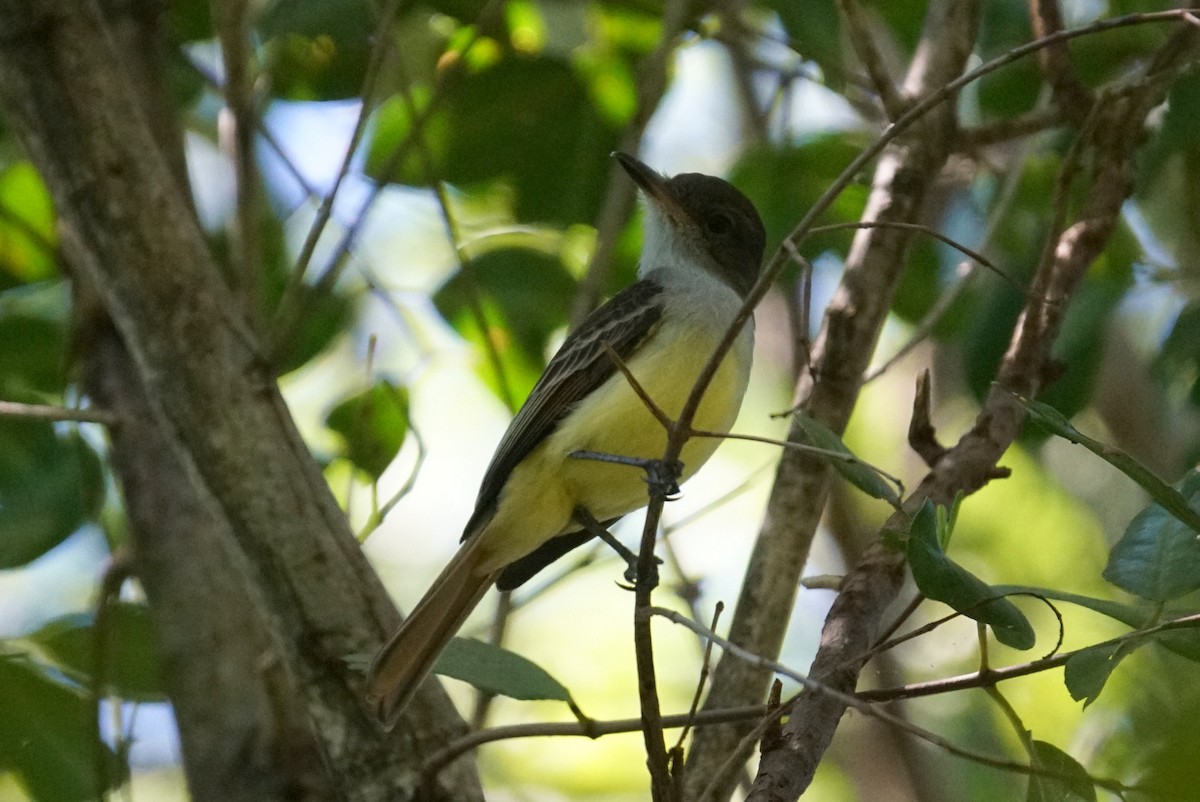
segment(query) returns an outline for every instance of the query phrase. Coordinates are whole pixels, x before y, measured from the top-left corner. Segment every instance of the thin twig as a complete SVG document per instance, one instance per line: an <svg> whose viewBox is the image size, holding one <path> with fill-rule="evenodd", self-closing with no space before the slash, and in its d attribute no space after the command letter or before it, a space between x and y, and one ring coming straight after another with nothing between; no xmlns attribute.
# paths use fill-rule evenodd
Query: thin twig
<svg viewBox="0 0 1200 802"><path fill-rule="evenodd" d="M0 400L0 416L15 417L46 421L70 421L82 423L94 423L112 426L119 424L117 416L107 410L93 409L73 409L49 405L30 404Z"/></svg>
<svg viewBox="0 0 1200 802"><path fill-rule="evenodd" d="M260 185L254 150L254 139L259 114L254 94L255 66L250 45L250 3L246 0L221 0L211 4L215 32L219 42L225 78L223 89L226 106L218 122L219 137L234 167L236 182L235 214L231 227L233 251L227 276L231 286L240 295L247 316L257 327L261 320L265 277L260 263L259 240L259 219Z"/></svg>
<svg viewBox="0 0 1200 802"><path fill-rule="evenodd" d="M607 735L642 731L643 723L641 717L607 721L589 720L585 723L580 721L510 725L475 731L452 742L429 758L423 765L421 772L423 776L430 777L462 755L484 744L505 740L533 737L584 737L594 739ZM663 716L661 720L664 728L680 728L688 726L702 726L757 719L763 715L767 708L760 705L714 711L699 711L693 716L690 712Z"/></svg>
<svg viewBox="0 0 1200 802"><path fill-rule="evenodd" d="M691 429L688 436L746 441L767 444L790 450L808 453L848 464L860 465L875 473L886 481L895 485L899 493L903 494L904 486L901 480L878 467L854 455L801 443L756 435L717 432Z"/></svg>
<svg viewBox="0 0 1200 802"><path fill-rule="evenodd" d="M928 337L934 329L971 285L981 263L977 261L959 263L960 280L942 294L914 328L905 344L875 369L868 372L863 379L864 385L883 375ZM1001 221L1005 219L1016 196L1023 170L1019 168L1006 171L1000 191L988 214L988 218L975 250L982 251L989 247L999 228ZM1013 163L1022 167L1032 148L1032 143L1025 143ZM1023 294L1026 287L1018 283L1018 287ZM1004 273L1000 274L1011 281Z"/></svg>
<svg viewBox="0 0 1200 802"><path fill-rule="evenodd" d="M957 145L960 150L968 153L985 147L1036 134L1061 126L1067 121L1062 109L1052 106L1041 109L1037 109L1020 116L999 120L975 127L962 129L958 135Z"/></svg>
<svg viewBox="0 0 1200 802"><path fill-rule="evenodd" d="M695 691L688 714L694 721L698 711L699 705L710 669L711 655L714 643L711 639L704 639L705 645L701 666L701 670L697 682ZM692 726L692 720L682 728L675 747L672 751L682 750L683 746ZM718 601L715 607L709 629L715 631L724 607L723 602Z"/></svg>
<svg viewBox="0 0 1200 802"><path fill-rule="evenodd" d="M304 278L321 236L332 214L334 203L341 186L348 175L359 145L366 132L382 66L394 40L391 31L402 0L387 0L376 26L374 39L376 43L366 68L361 94L362 104L353 132L332 186L324 198L303 244L295 266L281 296L275 317L276 341L289 341L303 313L302 304ZM273 353L278 348L270 348Z"/></svg>
<svg viewBox="0 0 1200 802"><path fill-rule="evenodd" d="M950 740L908 721L864 700L863 695L856 696L844 693L791 669L780 663L746 651L701 625L672 610L651 607L645 614L663 617L714 641L728 653L797 682L808 692L827 696L841 704L883 722L934 745L953 755L983 765L1020 774L1061 778L1058 773L1045 771L1038 767L1004 759L962 747ZM1135 789L1114 779L1090 777L1091 781L1100 788L1127 791ZM781 708L786 711L791 705L786 702Z"/></svg>
<svg viewBox="0 0 1200 802"><path fill-rule="evenodd" d="M964 254L976 263L987 269L1025 295L1027 291L1021 282L1008 274L979 252L966 246L954 239L922 224L896 221L850 221L813 227L810 231L810 235L840 230L848 230L884 228L917 232L937 240Z"/></svg>
<svg viewBox="0 0 1200 802"><path fill-rule="evenodd" d="M838 7L847 25L847 34L877 94L889 121L895 121L903 114L906 105L905 100L897 88L884 63L883 58L875 42L861 6L857 0L838 0Z"/></svg>
<svg viewBox="0 0 1200 802"><path fill-rule="evenodd" d="M1092 93L1079 77L1074 68L1066 42L1059 42L1040 50L1037 58L1043 77L1050 87L1056 105L1061 108L1068 118L1080 124L1089 114L1094 102ZM1030 0L1029 5L1034 37L1042 38L1062 30L1064 24L1059 0Z"/></svg>
<svg viewBox="0 0 1200 802"><path fill-rule="evenodd" d="M656 404L629 369L625 362L608 341L602 341L601 344L606 354L647 409L665 429L670 429L675 422Z"/></svg>
<svg viewBox="0 0 1200 802"><path fill-rule="evenodd" d="M1045 47L1077 38L1134 25L1164 22L1184 22L1195 19L1193 11L1185 9L1131 14L1097 21L1083 27L1060 31L1017 47L945 84L921 99L883 132L849 164L810 208L784 240L794 244L808 236L816 220L823 215L864 166L932 109L953 97L965 86ZM760 301L790 258L787 247L782 243L761 273L757 281L696 381L679 417L682 427L690 426L704 393L711 382L721 362ZM682 442L669 442L665 459L677 458Z"/></svg>

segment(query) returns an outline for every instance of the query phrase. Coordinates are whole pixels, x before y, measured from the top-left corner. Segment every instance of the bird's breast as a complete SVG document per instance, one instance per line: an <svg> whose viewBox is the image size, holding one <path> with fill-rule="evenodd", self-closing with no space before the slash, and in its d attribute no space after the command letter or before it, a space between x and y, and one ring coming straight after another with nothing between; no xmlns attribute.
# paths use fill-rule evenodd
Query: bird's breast
<svg viewBox="0 0 1200 802"><path fill-rule="evenodd" d="M548 440L546 446L553 454L582 450L645 459L661 458L666 446L666 430L623 374L618 373L582 402L580 406ZM698 321L666 317L652 341L639 349L625 365L650 400L673 421L679 416L698 377L724 332ZM645 505L648 497L642 471L633 467L569 458L563 464L563 484L578 506L584 506L599 520L617 517ZM748 380L752 347L752 330L748 325L728 352L705 392L692 424L694 429L727 433L737 416ZM703 465L721 443L717 438L692 437L681 453L685 480Z"/></svg>

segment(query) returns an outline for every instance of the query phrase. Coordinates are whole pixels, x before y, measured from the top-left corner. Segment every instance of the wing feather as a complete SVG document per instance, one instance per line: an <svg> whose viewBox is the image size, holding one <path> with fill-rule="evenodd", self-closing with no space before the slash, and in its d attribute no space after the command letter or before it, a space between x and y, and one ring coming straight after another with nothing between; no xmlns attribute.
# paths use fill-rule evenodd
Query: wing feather
<svg viewBox="0 0 1200 802"><path fill-rule="evenodd" d="M464 531L463 541L480 529L493 513L500 493L512 470L551 433L579 402L618 371L604 346L606 342L625 362L653 332L662 316L661 285L652 280L642 280L624 289L588 316L579 327L566 338L505 433L483 479L474 512Z"/></svg>

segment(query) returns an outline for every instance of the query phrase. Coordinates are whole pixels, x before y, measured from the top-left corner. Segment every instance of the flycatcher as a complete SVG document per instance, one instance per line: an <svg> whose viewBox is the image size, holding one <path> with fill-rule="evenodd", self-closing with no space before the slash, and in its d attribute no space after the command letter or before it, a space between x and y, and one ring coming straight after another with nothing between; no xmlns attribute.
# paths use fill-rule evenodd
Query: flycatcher
<svg viewBox="0 0 1200 802"><path fill-rule="evenodd" d="M371 664L366 694L381 720L390 727L407 704L442 650L492 584L509 590L620 517L648 504L647 485L638 469L594 458L601 455L648 460L660 459L666 448L666 431L621 372L615 354L653 402L674 420L679 414L701 370L728 329L759 274L765 245L765 229L752 203L727 181L691 172L667 179L628 154L616 153L618 161L642 191L647 201L644 240L637 280L587 317L566 339L503 436L483 479L474 512L465 528L460 549ZM753 322L749 321L738 335L702 398L692 426L697 429L728 433L736 417L747 385L753 350ZM688 478L712 455L720 440L695 437L683 446L681 480Z"/></svg>

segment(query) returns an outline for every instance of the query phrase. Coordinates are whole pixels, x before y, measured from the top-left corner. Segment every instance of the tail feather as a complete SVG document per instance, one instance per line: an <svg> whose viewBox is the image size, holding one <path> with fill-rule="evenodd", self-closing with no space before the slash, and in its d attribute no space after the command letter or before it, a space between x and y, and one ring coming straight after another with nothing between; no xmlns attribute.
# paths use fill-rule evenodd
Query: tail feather
<svg viewBox="0 0 1200 802"><path fill-rule="evenodd" d="M389 729L394 724L432 668L438 656L495 580L495 574L477 574L477 551L469 542L453 558L392 637L376 656L368 672L366 696L381 722Z"/></svg>

